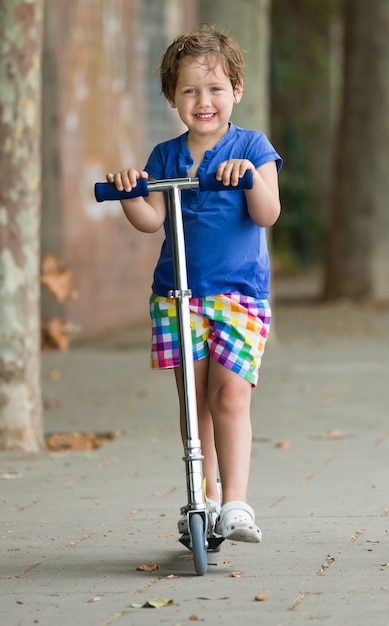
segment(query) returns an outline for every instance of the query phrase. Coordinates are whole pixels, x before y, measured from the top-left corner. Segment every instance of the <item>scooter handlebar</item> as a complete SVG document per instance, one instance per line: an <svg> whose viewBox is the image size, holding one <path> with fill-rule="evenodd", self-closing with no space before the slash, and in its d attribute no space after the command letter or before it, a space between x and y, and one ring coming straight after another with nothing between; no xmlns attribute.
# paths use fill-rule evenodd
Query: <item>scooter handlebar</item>
<svg viewBox="0 0 389 626"><path fill-rule="evenodd" d="M119 191L116 187L114 183L104 182L106 183L98 182L96 183L94 189L97 202L101 202L109 200L119 200L135 198L141 196L146 197L149 195L148 184L148 180L145 178L140 178L137 182L137 186L130 191Z"/></svg>
<svg viewBox="0 0 389 626"><path fill-rule="evenodd" d="M243 189L251 189L253 185L253 176L251 170L247 170L243 176L239 180L237 186L229 185L225 185L220 181L217 180L214 173L208 174L203 174L199 176L199 187L201 191L229 191Z"/></svg>
<svg viewBox="0 0 389 626"><path fill-rule="evenodd" d="M98 202L102 202L108 200L118 200L131 199L142 196L146 198L151 190L158 191L167 190L170 182L170 186L176 185L180 187L180 179L174 179L174 181L153 181L149 183L146 178L140 178L137 182L137 186L130 191L118 191L114 184L106 182L105 183L99 182L95 184L95 197ZM181 188L199 187L201 191L228 191L246 189L251 189L253 185L253 178L252 171L248 170L239 180L237 185L224 185L221 181L217 181L214 173L201 175L197 178L189 179L182 179Z"/></svg>

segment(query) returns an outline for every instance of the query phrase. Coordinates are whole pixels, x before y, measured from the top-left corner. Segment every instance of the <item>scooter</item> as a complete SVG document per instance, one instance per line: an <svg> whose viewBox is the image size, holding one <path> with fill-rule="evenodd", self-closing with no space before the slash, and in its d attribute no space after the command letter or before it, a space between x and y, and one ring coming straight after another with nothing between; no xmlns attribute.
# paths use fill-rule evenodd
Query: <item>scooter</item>
<svg viewBox="0 0 389 626"><path fill-rule="evenodd" d="M174 289L168 293L168 297L175 298L177 315L178 336L185 418L184 460L186 468L187 505L181 508L181 513L187 516L188 534L183 534L179 541L193 553L194 567L197 575L205 575L208 565L208 550L217 551L224 539L215 534L210 519L210 513L205 494L202 466L203 458L199 436L190 318L189 300L192 294L188 285L182 212L181 207L181 190L198 188L202 191L222 191L242 189L250 189L252 185L252 172L248 170L235 187L216 180L215 174L204 174L196 178L183 178L149 181L143 178L138 180L137 186L130 191L118 191L113 183L95 183L95 196L97 201L129 199L141 196L146 197L152 192L167 192L173 252L174 280Z"/></svg>

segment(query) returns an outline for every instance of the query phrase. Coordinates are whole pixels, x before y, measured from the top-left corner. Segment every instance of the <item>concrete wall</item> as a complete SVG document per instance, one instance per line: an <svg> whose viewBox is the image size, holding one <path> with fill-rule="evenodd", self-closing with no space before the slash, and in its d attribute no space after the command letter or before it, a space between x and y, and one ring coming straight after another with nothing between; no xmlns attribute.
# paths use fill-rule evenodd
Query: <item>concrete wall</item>
<svg viewBox="0 0 389 626"><path fill-rule="evenodd" d="M93 194L94 182L105 179L105 172L132 165L142 168L154 144L182 131L175 114L160 95L156 73L162 53L173 36L195 24L195 0L57 0L46 4L46 28L44 53L42 158L43 162L42 253L53 252L62 258L72 271L79 299L63 304L55 303L52 297L42 292L42 316L47 317L57 314L81 327L80 337L89 338L146 320L153 268L160 248L161 234L149 235L136 232L125 219L118 202L96 203Z"/></svg>

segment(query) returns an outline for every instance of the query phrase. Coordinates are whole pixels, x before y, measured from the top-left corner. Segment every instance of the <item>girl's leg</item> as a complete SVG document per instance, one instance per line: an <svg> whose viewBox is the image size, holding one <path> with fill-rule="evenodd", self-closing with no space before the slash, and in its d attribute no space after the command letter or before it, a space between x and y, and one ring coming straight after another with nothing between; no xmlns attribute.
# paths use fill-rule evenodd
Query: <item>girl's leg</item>
<svg viewBox="0 0 389 626"><path fill-rule="evenodd" d="M219 499L219 494L217 485L218 463L215 446L214 435L214 429L212 417L208 404L208 389L209 357L194 362L196 392L198 419L199 435L201 442L202 453L204 457L203 466L203 474L206 481L206 493L207 497L217 502ZM176 367L175 371L176 381L180 405L180 415L181 435L184 442L185 436L185 418L182 389L181 374L180 369Z"/></svg>
<svg viewBox="0 0 389 626"><path fill-rule="evenodd" d="M213 418L216 448L223 491L223 504L233 501L246 502L249 476L252 438L252 433L250 412L251 398L251 384L243 378L212 359L209 359L208 378L208 405Z"/></svg>

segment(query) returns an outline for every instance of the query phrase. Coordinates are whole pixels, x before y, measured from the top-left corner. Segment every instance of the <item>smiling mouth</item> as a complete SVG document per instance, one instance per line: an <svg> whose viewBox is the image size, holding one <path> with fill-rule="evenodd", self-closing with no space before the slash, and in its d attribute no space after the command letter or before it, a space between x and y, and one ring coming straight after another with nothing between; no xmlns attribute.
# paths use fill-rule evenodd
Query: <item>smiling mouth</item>
<svg viewBox="0 0 389 626"><path fill-rule="evenodd" d="M208 113L204 114L198 113L200 114L196 114L195 117L200 120L208 120L214 118L216 114L214 113Z"/></svg>

